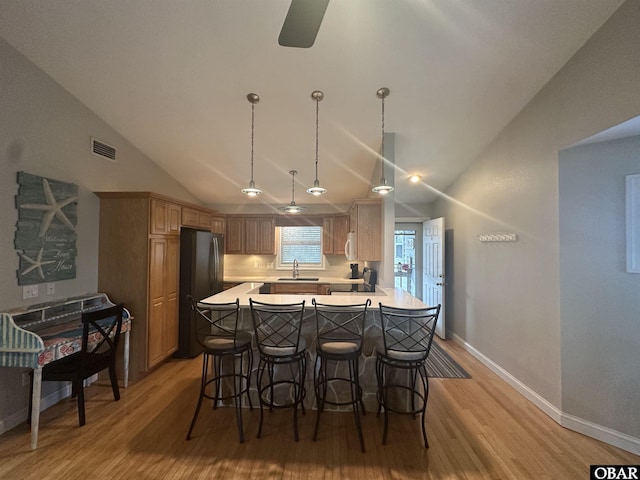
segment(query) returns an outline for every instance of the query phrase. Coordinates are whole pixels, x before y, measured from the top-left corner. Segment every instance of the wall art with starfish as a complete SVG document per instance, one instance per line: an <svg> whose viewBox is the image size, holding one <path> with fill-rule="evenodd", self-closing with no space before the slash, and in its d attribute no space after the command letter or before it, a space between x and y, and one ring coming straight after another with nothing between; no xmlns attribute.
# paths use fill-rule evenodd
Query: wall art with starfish
<svg viewBox="0 0 640 480"><path fill-rule="evenodd" d="M19 260L19 266L17 272L18 285L28 285L70 279L76 277L77 235L76 231L77 217L78 189L77 185L22 172L18 172L17 179L19 187L16 197L16 206L18 214L14 244Z"/></svg>

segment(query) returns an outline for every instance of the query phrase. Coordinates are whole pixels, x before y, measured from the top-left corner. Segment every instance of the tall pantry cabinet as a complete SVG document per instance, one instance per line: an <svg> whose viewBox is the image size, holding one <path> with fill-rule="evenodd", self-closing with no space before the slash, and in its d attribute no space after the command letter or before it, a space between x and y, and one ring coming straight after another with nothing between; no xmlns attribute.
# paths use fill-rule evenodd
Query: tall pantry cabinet
<svg viewBox="0 0 640 480"><path fill-rule="evenodd" d="M100 216L98 282L98 290L107 293L115 301L124 303L134 317L131 335L131 375L133 380L140 378L145 372L169 356L177 349L178 327L179 238L181 222L181 206L166 197L147 192L99 192L95 194L100 198Z"/></svg>

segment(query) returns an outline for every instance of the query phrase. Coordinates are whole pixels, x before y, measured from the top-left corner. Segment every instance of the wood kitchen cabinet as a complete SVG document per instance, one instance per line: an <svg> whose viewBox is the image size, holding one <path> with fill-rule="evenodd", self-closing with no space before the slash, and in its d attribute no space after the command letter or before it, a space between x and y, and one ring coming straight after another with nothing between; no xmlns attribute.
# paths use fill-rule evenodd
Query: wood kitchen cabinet
<svg viewBox="0 0 640 480"><path fill-rule="evenodd" d="M349 228L350 216L345 214L343 215L324 216L322 220L323 234L323 255L342 255L346 252L344 248Z"/></svg>
<svg viewBox="0 0 640 480"><path fill-rule="evenodd" d="M275 217L271 216L228 216L226 220L226 230L225 253L230 254L242 254L271 255L275 255Z"/></svg>
<svg viewBox="0 0 640 480"><path fill-rule="evenodd" d="M148 328L148 367L153 367L177 350L178 335L178 289L179 267L179 241L177 237L171 238L150 238L149 273L149 305Z"/></svg>
<svg viewBox="0 0 640 480"><path fill-rule="evenodd" d="M240 254L244 253L244 218L240 217L228 216L226 220L225 233L226 231L225 240L225 253L230 254Z"/></svg>
<svg viewBox="0 0 640 480"><path fill-rule="evenodd" d="M181 206L161 199L150 199L150 206L151 210L150 233L153 234L164 234L177 235L180 233L181 221Z"/></svg>
<svg viewBox="0 0 640 480"><path fill-rule="evenodd" d="M225 217L223 216L216 215L212 215L211 220L211 231L214 233L225 234Z"/></svg>
<svg viewBox="0 0 640 480"><path fill-rule="evenodd" d="M167 197L148 192L97 192L100 203L98 269L98 290L107 293L115 302L123 302L134 317L130 340L131 344L130 372L132 380L140 379L151 368L172 354L177 348L178 332L179 250L182 204Z"/></svg>
<svg viewBox="0 0 640 480"><path fill-rule="evenodd" d="M364 199L354 201L350 211L350 230L356 233L356 255L358 260L363 261L380 261L382 258L382 202L377 199Z"/></svg>
<svg viewBox="0 0 640 480"><path fill-rule="evenodd" d="M316 295L318 294L323 295L328 294L329 288L329 284L328 284L297 282L295 283L275 283L271 284L271 294L311 294Z"/></svg>
<svg viewBox="0 0 640 480"><path fill-rule="evenodd" d="M203 229L208 230L212 230L212 215L210 211L202 210L194 208L183 206L182 209L182 225L190 227Z"/></svg>

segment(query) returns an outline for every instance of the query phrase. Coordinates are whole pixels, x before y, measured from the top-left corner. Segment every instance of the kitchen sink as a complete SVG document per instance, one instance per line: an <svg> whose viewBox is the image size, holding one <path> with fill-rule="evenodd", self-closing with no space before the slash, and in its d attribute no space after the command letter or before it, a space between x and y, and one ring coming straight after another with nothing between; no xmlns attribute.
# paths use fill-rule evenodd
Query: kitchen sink
<svg viewBox="0 0 640 480"><path fill-rule="evenodd" d="M277 280L282 281L305 281L309 282L318 281L320 277L296 277L298 278L291 277L287 277L285 278L280 278Z"/></svg>

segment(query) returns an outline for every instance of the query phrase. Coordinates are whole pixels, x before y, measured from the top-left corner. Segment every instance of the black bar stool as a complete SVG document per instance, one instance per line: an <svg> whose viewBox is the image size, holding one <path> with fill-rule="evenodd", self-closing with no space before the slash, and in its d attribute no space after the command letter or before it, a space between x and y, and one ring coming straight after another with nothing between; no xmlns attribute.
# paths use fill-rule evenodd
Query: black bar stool
<svg viewBox="0 0 640 480"><path fill-rule="evenodd" d="M257 386L260 403L260 421L257 438L261 437L263 422L263 410L266 405L270 410L293 407L294 435L295 441L299 441L298 426L298 407L305 413L303 402L306 394L304 385L306 366L306 342L301 336L302 320L305 302L289 304L272 304L250 300L250 307L260 359L257 370ZM263 375L267 372L267 378Z"/></svg>
<svg viewBox="0 0 640 480"><path fill-rule="evenodd" d="M317 355L314 371L314 385L317 402L317 412L313 440L317 440L320 416L326 404L341 406L351 405L353 411L362 452L365 452L365 448L360 419L360 411L365 414L364 405L362 399L362 390L359 380L359 359L362 349L367 309L371 302L368 298L364 304L348 305L334 305L320 304L313 299L315 313L317 333L316 350ZM347 386L350 394L347 398L340 396L338 384ZM329 387L333 393L328 397Z"/></svg>
<svg viewBox="0 0 640 480"><path fill-rule="evenodd" d="M428 378L425 363L430 351L441 305L422 309L405 309L386 306L379 303L383 335L383 345L378 348L376 359L376 373L378 385L378 416L384 408L384 430L382 444L386 444L388 429L388 413L392 412L412 415L421 414L422 432L425 448L429 448L425 423L425 414L429 391Z"/></svg>
<svg viewBox="0 0 640 480"><path fill-rule="evenodd" d="M203 349L203 361L201 382L198 402L186 439L190 440L204 397L213 400L213 408L217 408L218 402L234 399L240 444L244 442L241 396L246 393L250 408L253 408L249 394L250 378L253 363L252 338L250 332L238 331L239 300L229 303L219 303L215 304L199 302L190 297L193 314L206 321L207 328L197 332L197 338ZM222 388L224 379L230 379L232 386L232 390L228 395L223 395ZM210 379L208 370L211 357L213 361L213 373ZM206 393L207 386L213 383L211 395ZM248 360L248 368L244 370L244 363L245 353ZM224 368L224 363L232 363Z"/></svg>

